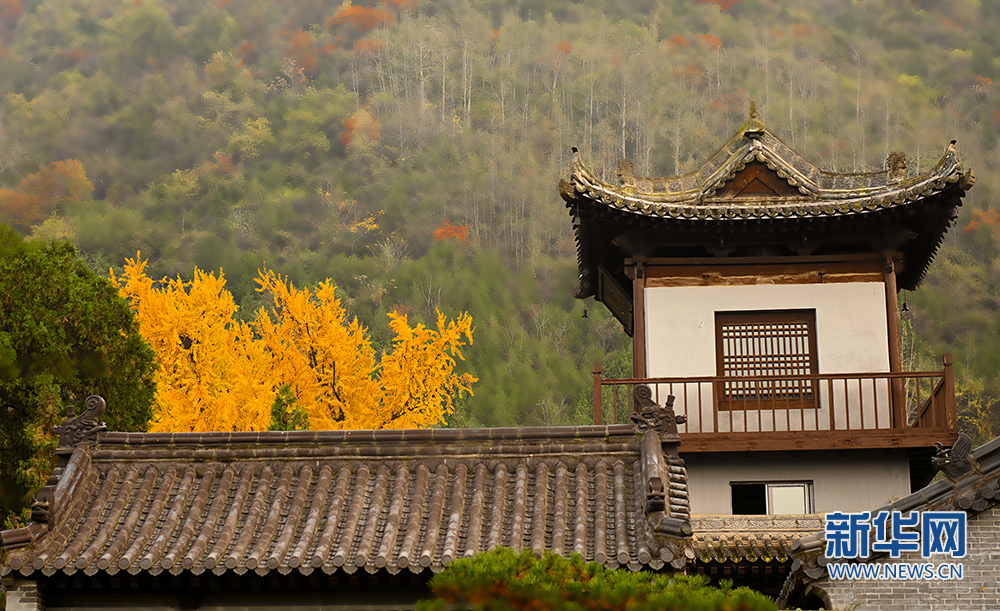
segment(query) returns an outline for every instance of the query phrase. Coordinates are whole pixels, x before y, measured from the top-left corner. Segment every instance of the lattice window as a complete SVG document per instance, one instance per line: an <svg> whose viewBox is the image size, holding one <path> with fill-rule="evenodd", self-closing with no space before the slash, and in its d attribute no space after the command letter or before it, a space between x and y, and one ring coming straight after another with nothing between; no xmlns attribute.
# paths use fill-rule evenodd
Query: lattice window
<svg viewBox="0 0 1000 611"><path fill-rule="evenodd" d="M751 378L746 380L728 380L719 383L717 392L720 409L796 409L816 407L816 381L800 378L817 372L815 325L815 310L787 310L783 311L716 312L717 362L719 376L727 378ZM763 376L777 376L785 379L756 379Z"/></svg>

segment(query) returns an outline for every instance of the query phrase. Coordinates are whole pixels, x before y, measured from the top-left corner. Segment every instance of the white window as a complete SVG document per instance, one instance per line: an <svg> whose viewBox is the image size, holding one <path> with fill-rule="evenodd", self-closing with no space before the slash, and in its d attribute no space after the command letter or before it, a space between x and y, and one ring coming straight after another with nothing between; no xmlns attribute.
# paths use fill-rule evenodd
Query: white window
<svg viewBox="0 0 1000 611"><path fill-rule="evenodd" d="M807 514L813 512L813 505L812 482L732 482L731 486L732 496L732 511L734 515L797 514Z"/></svg>

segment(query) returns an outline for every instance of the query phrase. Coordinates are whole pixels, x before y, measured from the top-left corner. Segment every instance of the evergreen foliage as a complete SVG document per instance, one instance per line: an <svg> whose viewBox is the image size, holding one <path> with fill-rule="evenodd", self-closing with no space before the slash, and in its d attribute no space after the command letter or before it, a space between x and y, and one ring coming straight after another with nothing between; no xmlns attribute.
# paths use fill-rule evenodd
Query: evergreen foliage
<svg viewBox="0 0 1000 611"><path fill-rule="evenodd" d="M298 405L297 399L291 391L289 384L285 384L280 387L275 395L275 399L272 405L270 426L268 430L278 431L309 430L309 414Z"/></svg>
<svg viewBox="0 0 1000 611"><path fill-rule="evenodd" d="M105 397L108 407L104 417L110 430L144 431L150 418L154 391L152 350L139 333L130 310L109 281L90 272L71 244L56 242L46 245L27 243L9 226L0 225L0 516L19 512L24 503L23 495L43 485L49 472L57 439L51 429L66 417L62 409L68 400L79 403L93 393Z"/></svg>
<svg viewBox="0 0 1000 611"><path fill-rule="evenodd" d="M777 609L772 600L746 587L732 589L731 582L725 582L718 588L709 586L708 578L700 575L669 575L608 569L598 563L585 563L578 554L569 559L547 552L537 559L529 549L519 553L502 547L472 557L457 560L431 579L430 586L436 599L417 603L418 611L441 611L454 608L481 611L551 611L562 610L615 611L764 611Z"/></svg>

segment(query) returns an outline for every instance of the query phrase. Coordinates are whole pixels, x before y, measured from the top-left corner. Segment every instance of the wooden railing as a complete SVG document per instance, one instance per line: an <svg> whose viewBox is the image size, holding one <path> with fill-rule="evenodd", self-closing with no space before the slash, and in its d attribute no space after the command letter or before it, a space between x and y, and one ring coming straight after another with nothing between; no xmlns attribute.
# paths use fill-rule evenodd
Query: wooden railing
<svg viewBox="0 0 1000 611"><path fill-rule="evenodd" d="M931 437L943 443L951 441L957 432L953 377L950 354L945 356L943 371L816 374L812 375L622 379L603 379L599 363L594 363L594 423L627 423L633 410L632 391L638 383L649 385L656 403L663 404L668 395L674 395L674 413L687 419L679 428L682 444L689 440L705 448L745 446L759 449L793 447L916 447L925 445Z"/></svg>

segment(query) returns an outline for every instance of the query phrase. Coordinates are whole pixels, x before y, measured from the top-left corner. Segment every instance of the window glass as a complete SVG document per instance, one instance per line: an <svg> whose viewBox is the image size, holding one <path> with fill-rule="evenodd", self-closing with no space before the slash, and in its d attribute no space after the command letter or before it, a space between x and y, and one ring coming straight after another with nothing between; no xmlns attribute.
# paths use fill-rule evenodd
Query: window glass
<svg viewBox="0 0 1000 611"><path fill-rule="evenodd" d="M810 513L807 484L797 484L783 485L769 484L767 488L768 498L768 514L801 514Z"/></svg>
<svg viewBox="0 0 1000 611"><path fill-rule="evenodd" d="M731 486L732 500L732 511L734 515L797 514L803 514L812 513L812 482L732 482Z"/></svg>

